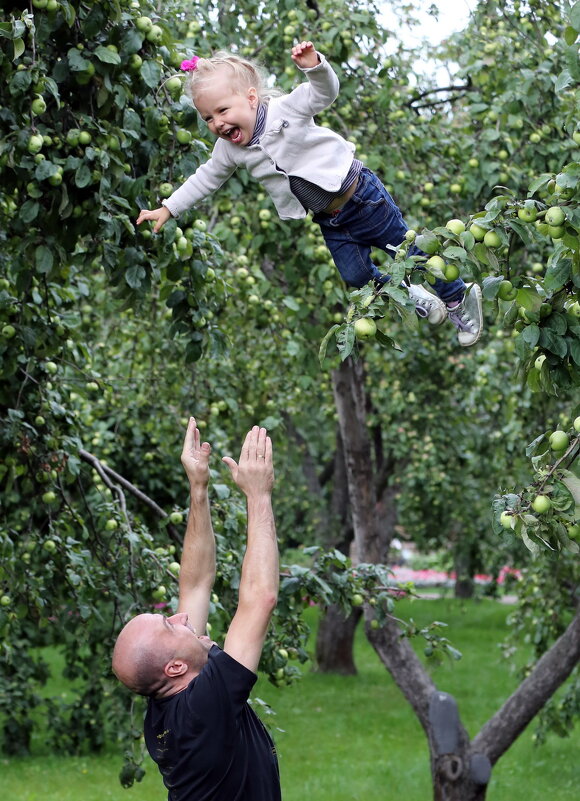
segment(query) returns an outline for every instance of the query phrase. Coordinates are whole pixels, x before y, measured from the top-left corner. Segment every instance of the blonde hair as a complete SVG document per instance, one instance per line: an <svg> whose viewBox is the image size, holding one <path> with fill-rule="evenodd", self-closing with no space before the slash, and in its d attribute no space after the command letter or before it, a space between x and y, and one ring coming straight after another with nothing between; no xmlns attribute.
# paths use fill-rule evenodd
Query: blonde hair
<svg viewBox="0 0 580 801"><path fill-rule="evenodd" d="M229 70L231 74L232 87L236 93L241 93L252 86L256 89L259 100L263 99L266 94L272 94L267 85L268 74L259 64L224 51L219 51L209 58L199 58L195 70L188 72L185 87L186 92L194 103L196 95L203 89L204 85L208 84L217 73L225 68Z"/></svg>

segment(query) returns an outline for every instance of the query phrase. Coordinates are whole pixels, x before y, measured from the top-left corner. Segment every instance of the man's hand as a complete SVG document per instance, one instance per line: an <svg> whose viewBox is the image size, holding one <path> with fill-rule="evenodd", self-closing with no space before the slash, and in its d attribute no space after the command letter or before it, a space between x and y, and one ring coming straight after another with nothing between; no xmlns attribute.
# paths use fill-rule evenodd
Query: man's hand
<svg viewBox="0 0 580 801"><path fill-rule="evenodd" d="M248 498L271 494L274 481L274 473L272 457L272 443L265 428L254 426L247 434L243 445L238 463L230 457L223 457L222 461L228 466L235 482Z"/></svg>
<svg viewBox="0 0 580 801"><path fill-rule="evenodd" d="M312 42L308 41L302 41L301 43L293 47L291 53L291 58L299 68L306 69L316 67L320 62L318 54Z"/></svg>
<svg viewBox="0 0 580 801"><path fill-rule="evenodd" d="M200 443L200 433L194 417L190 417L184 441L181 457L181 461L189 480L191 490L199 488L204 489L207 487L209 479L209 457L211 453L211 448L208 442Z"/></svg>
<svg viewBox="0 0 580 801"><path fill-rule="evenodd" d="M170 211L164 206L153 210L142 209L137 219L136 224L139 225L146 220L152 220L156 222L153 229L154 233L158 233L171 216Z"/></svg>

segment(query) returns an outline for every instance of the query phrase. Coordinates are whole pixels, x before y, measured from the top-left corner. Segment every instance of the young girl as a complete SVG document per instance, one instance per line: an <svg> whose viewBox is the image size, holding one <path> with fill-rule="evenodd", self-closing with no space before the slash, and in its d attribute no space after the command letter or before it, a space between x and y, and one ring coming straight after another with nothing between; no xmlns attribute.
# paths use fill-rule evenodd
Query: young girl
<svg viewBox="0 0 580 801"><path fill-rule="evenodd" d="M205 163L156 210L141 210L136 224L149 220L155 221L154 231L158 232L171 215L176 217L215 191L242 165L266 188L281 219L300 219L312 211L343 280L350 286L359 288L372 280L383 282L387 279L370 260L371 248L397 247L403 240L407 229L399 209L376 175L354 157L354 145L329 129L315 124L313 117L331 104L338 96L338 78L322 54L318 53L311 42L304 41L292 48L291 58L308 79L287 95L269 96L259 69L255 64L230 54L220 53L209 59L194 58L181 64L188 73L187 89L198 112L217 139L210 159ZM418 285L405 286L420 315L436 326L448 318L456 328L459 344L468 347L479 340L482 329L481 290L477 284L466 285L461 279L449 282L437 279L432 286L437 296ZM411 254L422 254L418 248L412 247Z"/></svg>

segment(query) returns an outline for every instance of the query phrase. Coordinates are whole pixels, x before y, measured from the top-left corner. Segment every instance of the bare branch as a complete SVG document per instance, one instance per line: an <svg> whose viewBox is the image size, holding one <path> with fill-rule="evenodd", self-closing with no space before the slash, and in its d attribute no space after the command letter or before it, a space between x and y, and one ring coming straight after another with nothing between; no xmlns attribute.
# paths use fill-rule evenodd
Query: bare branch
<svg viewBox="0 0 580 801"><path fill-rule="evenodd" d="M519 686L496 713L482 728L472 742L472 751L485 753L493 765L505 753L534 717L569 676L580 660L580 608L566 630L548 651L539 660L530 674Z"/></svg>
<svg viewBox="0 0 580 801"><path fill-rule="evenodd" d="M79 449L79 455L81 459L91 465L99 474L107 485L113 489L111 478L116 482L154 512L161 519L165 519L169 516L156 502L140 490L130 482L107 465L103 464L96 456L83 449ZM172 525L168 525L167 528L169 534L174 541L180 544L181 540L176 530ZM124 497L121 505L124 507Z"/></svg>

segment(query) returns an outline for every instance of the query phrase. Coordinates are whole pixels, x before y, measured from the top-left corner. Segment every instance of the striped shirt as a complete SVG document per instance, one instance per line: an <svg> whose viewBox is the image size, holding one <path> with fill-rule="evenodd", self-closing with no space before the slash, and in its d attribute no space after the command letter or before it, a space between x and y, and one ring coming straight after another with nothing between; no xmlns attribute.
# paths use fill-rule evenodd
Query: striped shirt
<svg viewBox="0 0 580 801"><path fill-rule="evenodd" d="M363 163L355 158L338 192L329 192L307 180L297 176L289 175L290 189L307 211L311 210L315 213L322 211L330 205L334 199L345 193L352 185L358 177L363 167ZM256 125L251 139L248 146L257 144L264 132L267 112L267 103L260 103L257 110Z"/></svg>

